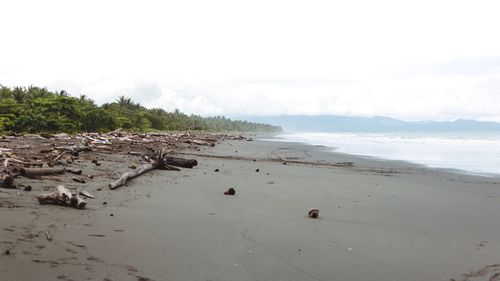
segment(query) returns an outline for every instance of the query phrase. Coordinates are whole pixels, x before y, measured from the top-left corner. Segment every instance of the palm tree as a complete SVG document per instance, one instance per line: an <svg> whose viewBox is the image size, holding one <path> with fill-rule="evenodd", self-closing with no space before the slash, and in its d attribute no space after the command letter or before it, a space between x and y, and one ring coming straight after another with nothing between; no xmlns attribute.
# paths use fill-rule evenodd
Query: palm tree
<svg viewBox="0 0 500 281"><path fill-rule="evenodd" d="M10 98L12 97L12 93L11 89L7 87L0 84L0 99L5 99Z"/></svg>
<svg viewBox="0 0 500 281"><path fill-rule="evenodd" d="M26 97L25 89L21 87L15 87L12 92L12 96L17 102L22 103Z"/></svg>
<svg viewBox="0 0 500 281"><path fill-rule="evenodd" d="M124 96L119 96L118 100L117 101L118 105L120 106L129 107L134 106L134 104L131 99L132 98L128 98Z"/></svg>

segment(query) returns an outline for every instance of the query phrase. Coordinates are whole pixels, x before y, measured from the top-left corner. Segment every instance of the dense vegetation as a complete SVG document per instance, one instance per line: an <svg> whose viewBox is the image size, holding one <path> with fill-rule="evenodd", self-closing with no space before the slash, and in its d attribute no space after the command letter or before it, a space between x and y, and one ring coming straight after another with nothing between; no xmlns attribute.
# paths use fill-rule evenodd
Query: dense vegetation
<svg viewBox="0 0 500 281"><path fill-rule="evenodd" d="M74 133L79 132L105 132L120 128L131 131L142 131L193 130L216 131L278 131L282 128L269 125L242 121L235 121L222 117L210 117L206 118L195 115L186 115L177 110L170 112L158 108L148 109L123 96L114 102L99 106L92 100L83 95L78 98L70 96L66 91L56 92L51 92L44 88L35 87L31 86L27 88L21 87L8 88L0 85L0 133L11 132L17 133L60 132Z"/></svg>

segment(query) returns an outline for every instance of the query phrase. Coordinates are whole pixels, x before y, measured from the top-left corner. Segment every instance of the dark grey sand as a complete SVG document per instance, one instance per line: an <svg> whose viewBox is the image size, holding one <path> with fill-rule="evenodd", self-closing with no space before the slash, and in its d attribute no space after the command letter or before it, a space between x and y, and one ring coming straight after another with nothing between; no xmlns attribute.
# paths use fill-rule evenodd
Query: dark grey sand
<svg viewBox="0 0 500 281"><path fill-rule="evenodd" d="M55 185L57 181L35 181L34 191L0 190L0 280L275 280L404 281L426 280L499 280L500 264L500 179L462 175L400 162L380 161L327 152L324 148L288 143L226 141L214 148L204 149L195 156L201 164L197 167L180 171L153 171L114 191L107 190L108 179L82 185L72 184L95 192L98 198L88 201L88 210L79 210L38 204L34 199L41 187ZM116 176L125 171L131 160L117 157L116 162L103 162L102 171L116 171ZM307 217L308 208L319 208L321 218L314 220ZM224 196L223 192L228 186L236 189L236 196ZM354 167L345 167L337 162L354 161ZM48 229L54 240L48 241L44 234Z"/></svg>

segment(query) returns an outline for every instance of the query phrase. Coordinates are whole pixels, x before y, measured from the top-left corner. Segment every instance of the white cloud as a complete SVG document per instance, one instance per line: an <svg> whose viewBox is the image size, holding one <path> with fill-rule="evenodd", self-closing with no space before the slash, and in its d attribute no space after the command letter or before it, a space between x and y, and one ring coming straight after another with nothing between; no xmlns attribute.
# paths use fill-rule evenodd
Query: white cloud
<svg viewBox="0 0 500 281"><path fill-rule="evenodd" d="M471 118L500 120L500 37L495 35L500 24L498 1L286 1L268 0L242 1L232 0L196 1L101 1L22 0L1 2L0 30L5 41L0 45L0 83L9 86L35 84L57 90L64 89L75 95L86 94L100 103L114 100L118 95L127 95L144 104L206 115L291 114L323 114L386 115L408 119L436 119Z"/></svg>

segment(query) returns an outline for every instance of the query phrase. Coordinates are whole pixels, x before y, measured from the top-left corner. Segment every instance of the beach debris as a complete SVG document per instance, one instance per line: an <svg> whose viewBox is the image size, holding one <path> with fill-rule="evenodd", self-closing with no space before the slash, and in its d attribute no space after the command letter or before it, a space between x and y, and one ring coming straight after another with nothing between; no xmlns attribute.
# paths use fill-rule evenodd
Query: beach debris
<svg viewBox="0 0 500 281"><path fill-rule="evenodd" d="M234 188L231 188L227 189L224 193L224 195L235 195L235 190Z"/></svg>
<svg viewBox="0 0 500 281"><path fill-rule="evenodd" d="M22 168L20 172L22 176L28 177L30 178L43 176L50 175L61 174L65 173L65 169L63 168Z"/></svg>
<svg viewBox="0 0 500 281"><path fill-rule="evenodd" d="M98 166L102 165L99 163L97 159L93 159L91 162L97 166Z"/></svg>
<svg viewBox="0 0 500 281"><path fill-rule="evenodd" d="M206 141L197 139L187 139L183 141L184 143L200 145L209 146L213 147L214 145L215 147L215 143L213 142Z"/></svg>
<svg viewBox="0 0 500 281"><path fill-rule="evenodd" d="M188 159L177 157L165 157L164 161L165 161L166 164L173 166L181 167L186 168L193 168L193 167L198 165L198 163L196 159Z"/></svg>
<svg viewBox="0 0 500 281"><path fill-rule="evenodd" d="M112 147L103 145L94 145L90 147L93 147L91 148L97 149L109 151L112 151L113 150Z"/></svg>
<svg viewBox="0 0 500 281"><path fill-rule="evenodd" d="M65 172L68 172L76 175L80 175L82 174L82 170L81 169L65 168Z"/></svg>
<svg viewBox="0 0 500 281"><path fill-rule="evenodd" d="M133 164L132 164L128 166L130 169L136 169L137 167L137 165Z"/></svg>
<svg viewBox="0 0 500 281"><path fill-rule="evenodd" d="M51 193L47 193L38 195L37 198L40 204L53 204L65 206L69 206L81 209L85 208L86 202L77 194L72 194L71 191L62 185L58 185L55 190Z"/></svg>
<svg viewBox="0 0 500 281"><path fill-rule="evenodd" d="M52 239L52 236L48 230L47 230L45 231L44 232L44 233L48 241L52 241L53 237Z"/></svg>
<svg viewBox="0 0 500 281"><path fill-rule="evenodd" d="M139 167L135 170L124 173L119 179L114 181L109 184L109 189L116 189L116 188L124 185L129 180L139 176L149 171L156 169L169 169L173 167L168 167L165 162L164 157L163 159L165 149L163 149L158 156L156 160L153 160L147 157L144 157L151 163L145 164Z"/></svg>
<svg viewBox="0 0 500 281"><path fill-rule="evenodd" d="M91 199L95 198L94 195L93 195L89 192L84 190L80 190L82 191L79 191L79 194L87 198L93 198Z"/></svg>
<svg viewBox="0 0 500 281"><path fill-rule="evenodd" d="M255 172L259 172L260 170L261 169L256 169Z"/></svg>
<svg viewBox="0 0 500 281"><path fill-rule="evenodd" d="M215 171L213 172L219 172L219 169L217 168L213 170Z"/></svg>
<svg viewBox="0 0 500 281"><path fill-rule="evenodd" d="M72 177L72 180L76 182L82 183L86 183L86 180L84 178L78 177Z"/></svg>
<svg viewBox="0 0 500 281"><path fill-rule="evenodd" d="M319 216L319 210L317 209L313 209L315 208L311 209L308 212L309 219L310 218L317 219Z"/></svg>
<svg viewBox="0 0 500 281"><path fill-rule="evenodd" d="M5 173L0 172L0 187L7 188L14 188L14 180L13 176L8 173L4 172Z"/></svg>
<svg viewBox="0 0 500 281"><path fill-rule="evenodd" d="M287 165L287 162L283 162L282 164L285 165Z"/></svg>
<svg viewBox="0 0 500 281"><path fill-rule="evenodd" d="M31 191L32 190L32 186L30 185L28 185L24 187L24 191Z"/></svg>
<svg viewBox="0 0 500 281"><path fill-rule="evenodd" d="M120 178L110 183L109 186L110 189L115 189L121 186L125 185L125 183L129 180L139 176L145 173L154 169L155 169L155 165L153 164L146 164L137 168L136 170L127 172L123 174Z"/></svg>

